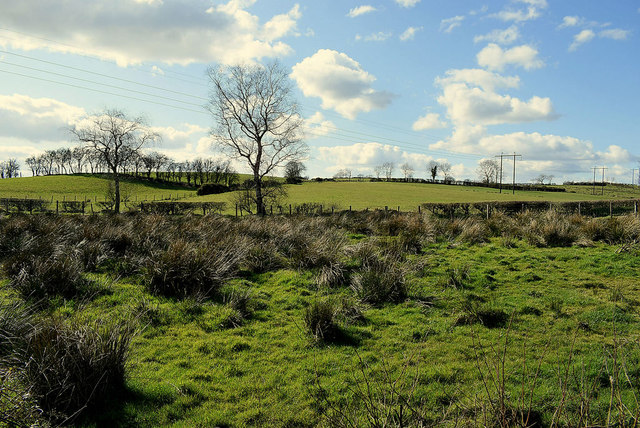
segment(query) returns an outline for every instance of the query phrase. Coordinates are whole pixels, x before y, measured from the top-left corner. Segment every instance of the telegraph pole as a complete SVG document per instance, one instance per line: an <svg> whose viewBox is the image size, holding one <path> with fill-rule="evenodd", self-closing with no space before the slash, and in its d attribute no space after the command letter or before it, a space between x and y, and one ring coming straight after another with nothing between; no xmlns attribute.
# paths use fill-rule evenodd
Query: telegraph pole
<svg viewBox="0 0 640 428"><path fill-rule="evenodd" d="M632 176L631 185L634 186L635 186L635 171L639 171L639 176L640 174L640 170L636 169L632 169Z"/></svg>
<svg viewBox="0 0 640 428"><path fill-rule="evenodd" d="M501 155L497 155L494 157L500 157L500 170L499 185L499 189L500 189L499 193L502 193L502 189L503 171L503 157L505 156L501 151Z"/></svg>
<svg viewBox="0 0 640 428"><path fill-rule="evenodd" d="M602 169L602 183L601 194L604 195L605 177L605 170L609 169L603 166L603 167L599 169Z"/></svg>
<svg viewBox="0 0 640 428"><path fill-rule="evenodd" d="M593 170L593 185L592 194L595 195L596 177L596 170L599 168L595 167L590 168Z"/></svg>
<svg viewBox="0 0 640 428"><path fill-rule="evenodd" d="M522 158L522 155L516 154L514 151L514 154L508 156L513 156L513 172L512 189L512 193L515 194L515 187L516 167L516 157L518 157Z"/></svg>

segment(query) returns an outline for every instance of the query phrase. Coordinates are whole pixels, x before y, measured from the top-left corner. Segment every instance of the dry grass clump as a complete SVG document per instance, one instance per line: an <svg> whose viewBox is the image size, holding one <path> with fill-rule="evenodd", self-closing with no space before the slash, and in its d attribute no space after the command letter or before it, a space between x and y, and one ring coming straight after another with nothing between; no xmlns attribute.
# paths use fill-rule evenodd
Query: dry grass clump
<svg viewBox="0 0 640 428"><path fill-rule="evenodd" d="M184 298L190 296L199 295L212 296L224 282L236 275L239 264L246 252L246 245L231 240L206 246L181 240L177 240L164 249L146 259L143 277L146 284L152 293L169 297Z"/></svg>
<svg viewBox="0 0 640 428"><path fill-rule="evenodd" d="M521 224L522 234L526 241L531 245L542 247L546 246L553 247L564 247L573 245L580 238L579 229L576 223L571 221L567 216L563 216L554 210L550 210L541 215L531 216L525 215L521 216L521 220L529 220L525 221Z"/></svg>
<svg viewBox="0 0 640 428"><path fill-rule="evenodd" d="M319 299L314 301L305 309L304 320L305 326L307 330L316 341L331 341L337 338L340 330L336 322L336 318L338 313L338 309L336 305L332 300L326 299Z"/></svg>
<svg viewBox="0 0 640 428"><path fill-rule="evenodd" d="M405 278L407 273L402 255L394 251L377 250L372 244L364 244L355 250L355 255L359 258L361 265L360 269L351 276L351 287L357 298L364 303L378 305L389 302L394 303L404 300L408 293L408 286Z"/></svg>

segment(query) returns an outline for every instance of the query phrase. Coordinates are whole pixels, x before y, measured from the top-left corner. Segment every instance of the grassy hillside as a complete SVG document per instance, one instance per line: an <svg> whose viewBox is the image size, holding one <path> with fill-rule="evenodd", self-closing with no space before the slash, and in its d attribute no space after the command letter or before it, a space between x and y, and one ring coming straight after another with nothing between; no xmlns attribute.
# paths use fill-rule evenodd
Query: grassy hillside
<svg viewBox="0 0 640 428"><path fill-rule="evenodd" d="M110 180L101 176L95 176L87 174L80 174L76 175L60 175L18 178L0 180L0 198L6 197L11 198L37 198L59 200L75 200L103 200L107 192ZM175 198L177 196L181 198L196 194L194 190L179 186L142 181L123 180L121 184L123 194L128 195L131 200L146 200Z"/></svg>
<svg viewBox="0 0 640 428"><path fill-rule="evenodd" d="M509 190L500 193L497 189L478 187L453 186L438 184L367 182L306 182L300 185L286 185L287 196L283 202L287 204L297 204L313 202L322 204L328 208L332 206L345 210L350 206L355 210L382 208L386 206L395 209L399 206L402 211L415 211L418 205L427 202L477 202L500 201L571 201L628 198L640 198L640 188L631 189L623 186L607 186L604 195L590 195L590 190L576 185L568 192L534 192L516 191L514 196ZM197 197L189 200L223 201L228 202L229 208L233 207L235 199L235 192Z"/></svg>
<svg viewBox="0 0 640 428"><path fill-rule="evenodd" d="M29 216L0 219L0 255L6 279L0 286L4 303L26 299L36 305L38 331L77 329L78 335L39 335L38 347L52 339L58 348L45 381L50 383L64 362L82 360L74 344L95 327L114 321L132 323L138 331L131 343L123 385L113 380L113 390L86 388L87 376L78 379L87 395L103 393L78 423L102 426L257 426L292 427L337 426L348 421L354 426L374 426L372 414L395 424L402 413L405 426L430 425L541 426L574 426L582 416L590 427L637 422L640 408L633 395L640 389L640 358L638 292L640 223L633 216L609 219L563 218L551 212L543 215L496 216L489 220L443 220L427 216L374 213L300 219L278 217L233 219L217 217L173 218L156 216L86 217ZM0 351L5 355L21 341L2 342L14 329L21 331L5 306L0 305ZM21 381L41 382L38 353L25 367L31 370ZM0 388L0 414L7 401L6 389ZM80 343L93 351L92 340ZM49 277L53 269L65 273Z"/></svg>

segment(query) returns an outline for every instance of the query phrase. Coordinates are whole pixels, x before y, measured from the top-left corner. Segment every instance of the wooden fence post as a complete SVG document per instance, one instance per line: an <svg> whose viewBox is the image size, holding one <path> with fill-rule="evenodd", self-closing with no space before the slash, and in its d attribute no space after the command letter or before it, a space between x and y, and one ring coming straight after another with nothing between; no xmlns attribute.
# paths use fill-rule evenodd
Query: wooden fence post
<svg viewBox="0 0 640 428"><path fill-rule="evenodd" d="M289 215L292 215L292 206L293 205L289 204Z"/></svg>
<svg viewBox="0 0 640 428"><path fill-rule="evenodd" d="M238 214L238 205L236 202L235 207L235 215L237 218Z"/></svg>
<svg viewBox="0 0 640 428"><path fill-rule="evenodd" d="M613 217L612 205L612 201L609 202L610 213L610 217Z"/></svg>
<svg viewBox="0 0 640 428"><path fill-rule="evenodd" d="M418 212L420 215L421 212L421 208L419 204L418 206Z"/></svg>
<svg viewBox="0 0 640 428"><path fill-rule="evenodd" d="M56 200L56 214L60 213L59 212L59 202L60 201Z"/></svg>
<svg viewBox="0 0 640 428"><path fill-rule="evenodd" d="M353 211L352 210L352 206L350 204L349 208L349 212Z"/></svg>
<svg viewBox="0 0 640 428"><path fill-rule="evenodd" d="M486 206L486 219L489 220L490 216L490 207L488 203Z"/></svg>
<svg viewBox="0 0 640 428"><path fill-rule="evenodd" d="M82 215L85 215L85 203L86 202L82 201Z"/></svg>

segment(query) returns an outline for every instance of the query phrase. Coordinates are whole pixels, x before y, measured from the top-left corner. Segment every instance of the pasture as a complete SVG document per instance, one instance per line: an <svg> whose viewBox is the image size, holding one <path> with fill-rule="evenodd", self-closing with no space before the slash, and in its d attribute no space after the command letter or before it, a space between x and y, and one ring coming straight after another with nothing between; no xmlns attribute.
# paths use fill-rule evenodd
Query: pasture
<svg viewBox="0 0 640 428"><path fill-rule="evenodd" d="M80 335L38 335L49 330L103 331L114 322L129 324L114 341L130 339L122 383L92 389L109 394L74 402L88 403L72 421L78 425L162 426L375 426L383 422L390 424L521 426L559 424L565 426L627 424L638 420L640 408L634 398L639 390L640 357L638 295L640 220L632 216L598 219L561 216L551 211L540 214L496 215L488 219L442 219L429 214L345 213L336 216L254 218L133 216L16 216L0 218L0 252L3 274L0 322L3 377L0 416L11 401L11 391L30 387L34 400L21 406L26 418L38 418L29 406L44 406L38 394L45 364L35 356L22 377L20 360L34 351L32 342L7 341L16 330L15 304L29 311L38 346L57 349L57 360L83 367L83 355L66 354ZM45 415L56 421L54 397L47 397ZM60 411L73 414L76 409L68 406ZM64 272L52 279L47 272Z"/></svg>

